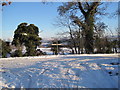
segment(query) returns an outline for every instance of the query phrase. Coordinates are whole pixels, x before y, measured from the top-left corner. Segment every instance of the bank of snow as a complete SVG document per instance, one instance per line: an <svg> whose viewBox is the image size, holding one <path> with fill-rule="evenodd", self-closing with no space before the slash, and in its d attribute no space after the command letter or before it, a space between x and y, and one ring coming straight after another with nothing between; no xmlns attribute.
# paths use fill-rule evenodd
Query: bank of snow
<svg viewBox="0 0 120 90"><path fill-rule="evenodd" d="M2 88L8 87L8 88L12 87L13 88L78 88L76 87L83 88L117 88L118 86L118 64L119 66L118 59L118 55L116 54L92 54L90 55L84 54L82 55L60 55L56 56L54 55L48 56L30 57L10 58L6 58L0 59L1 66L0 71L2 73L2 77L0 79L1 82L0 83Z"/></svg>

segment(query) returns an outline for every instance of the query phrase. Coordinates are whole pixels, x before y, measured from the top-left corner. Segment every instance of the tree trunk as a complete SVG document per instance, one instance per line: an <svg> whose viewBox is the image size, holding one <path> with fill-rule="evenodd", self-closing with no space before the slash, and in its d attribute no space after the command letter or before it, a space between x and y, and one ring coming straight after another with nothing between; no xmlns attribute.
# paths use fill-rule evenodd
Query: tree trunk
<svg viewBox="0 0 120 90"><path fill-rule="evenodd" d="M81 44L80 40L80 36L81 34L80 29L79 27L78 38L78 54L80 54L81 47L80 42Z"/></svg>
<svg viewBox="0 0 120 90"><path fill-rule="evenodd" d="M74 47L76 55L77 53L77 47L74 39L72 33L72 31L69 25L70 35L70 36L72 40Z"/></svg>
<svg viewBox="0 0 120 90"><path fill-rule="evenodd" d="M93 41L93 32L94 34L93 30L94 22L94 18L93 17L95 16L91 15L87 15L85 19L86 24L87 22L87 27L85 31L85 45L86 53L88 53L89 54L94 52L93 43L94 39Z"/></svg>

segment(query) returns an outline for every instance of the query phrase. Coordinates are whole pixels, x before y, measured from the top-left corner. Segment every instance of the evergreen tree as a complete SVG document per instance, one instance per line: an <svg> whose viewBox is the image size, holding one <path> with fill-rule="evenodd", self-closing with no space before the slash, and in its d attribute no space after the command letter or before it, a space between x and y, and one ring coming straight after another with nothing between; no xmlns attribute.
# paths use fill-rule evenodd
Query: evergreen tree
<svg viewBox="0 0 120 90"><path fill-rule="evenodd" d="M27 23L22 23L19 25L18 26L14 33L14 38L12 42L12 44L16 46L18 49L18 50L22 50L21 46L24 45L25 46L27 51L25 55L29 56L33 56L36 55L36 51L37 45L38 47L41 43L41 38L39 36L39 31L38 27L33 24L28 25Z"/></svg>

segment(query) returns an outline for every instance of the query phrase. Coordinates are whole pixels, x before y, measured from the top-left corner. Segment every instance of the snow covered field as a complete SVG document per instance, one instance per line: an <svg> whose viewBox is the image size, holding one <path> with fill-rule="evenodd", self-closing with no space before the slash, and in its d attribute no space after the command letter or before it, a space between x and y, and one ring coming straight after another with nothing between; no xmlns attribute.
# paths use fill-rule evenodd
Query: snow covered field
<svg viewBox="0 0 120 90"><path fill-rule="evenodd" d="M0 80L0 87L4 88L6 87L11 88L118 88L118 65L120 65L118 62L118 55L116 54L92 54L90 55L85 54L81 55L60 55L56 56L54 55L48 56L30 57L10 58L1 58L0 61L0 71L1 75Z"/></svg>

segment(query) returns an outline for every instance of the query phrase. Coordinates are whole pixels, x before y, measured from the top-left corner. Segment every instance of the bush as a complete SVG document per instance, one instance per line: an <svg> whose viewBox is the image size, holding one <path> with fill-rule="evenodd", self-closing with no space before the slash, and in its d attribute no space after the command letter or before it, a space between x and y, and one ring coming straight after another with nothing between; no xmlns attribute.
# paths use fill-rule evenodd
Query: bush
<svg viewBox="0 0 120 90"><path fill-rule="evenodd" d="M42 55L46 55L46 52L43 52L39 49L37 49L36 54L38 56Z"/></svg>
<svg viewBox="0 0 120 90"><path fill-rule="evenodd" d="M21 50L17 50L11 54L11 57L22 57L22 51Z"/></svg>
<svg viewBox="0 0 120 90"><path fill-rule="evenodd" d="M6 42L0 39L0 57L5 58L7 58L7 54L10 54L11 49L9 44L8 43L10 42Z"/></svg>

